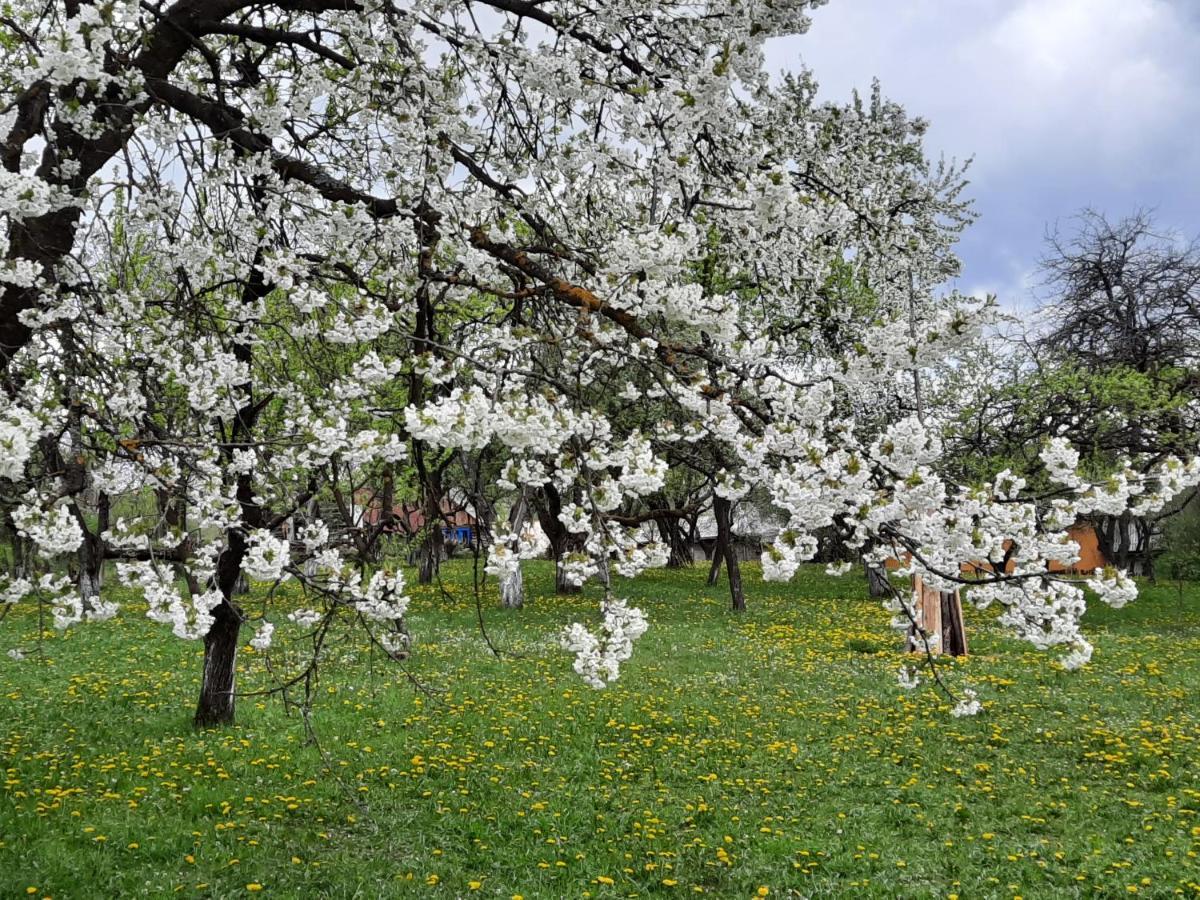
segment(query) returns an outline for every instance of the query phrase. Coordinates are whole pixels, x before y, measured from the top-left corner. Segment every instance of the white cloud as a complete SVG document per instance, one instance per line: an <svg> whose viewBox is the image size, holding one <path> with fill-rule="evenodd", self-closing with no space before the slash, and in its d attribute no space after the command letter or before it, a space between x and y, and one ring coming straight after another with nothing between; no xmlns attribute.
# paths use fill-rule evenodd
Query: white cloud
<svg viewBox="0 0 1200 900"><path fill-rule="evenodd" d="M1049 152L1063 163L1088 153L1111 166L1130 165L1161 148L1164 135L1175 129L1180 117L1196 110L1195 84L1199 70L1200 40L1183 24L1179 10L1164 0L1025 0L957 49L955 56L969 71L985 102L969 119L973 135L992 138L987 147L1008 150L1008 162L1027 162ZM991 159L979 148L982 166L1002 164L1003 157ZM1184 140L1181 132L1168 151L1178 151Z"/></svg>
<svg viewBox="0 0 1200 900"><path fill-rule="evenodd" d="M866 89L875 75L881 78L886 94L904 102L911 112L932 119L931 146L956 156L977 156L977 175L1036 159L1067 165L1083 153L1114 167L1128 165L1151 155L1168 164L1180 166L1193 143L1180 123L1200 111L1200 27L1186 16L1182 5L1168 0L1018 0L835 0L814 14L814 27L808 36L778 41L769 50L769 65L782 69L802 60L812 67L829 96L844 96L851 88Z"/></svg>
<svg viewBox="0 0 1200 900"><path fill-rule="evenodd" d="M974 157L971 192L983 217L965 239L963 290L995 287L1004 295L1027 291L1046 227L1088 205L1119 216L1137 205L1159 206L1163 224L1194 231L1200 210L1200 156L1194 132L1200 113L1200 0L834 0L814 13L810 34L776 41L768 48L768 67L779 69L808 64L829 99L844 99L852 89L866 90L877 75L885 93L932 123L925 145L932 156Z"/></svg>

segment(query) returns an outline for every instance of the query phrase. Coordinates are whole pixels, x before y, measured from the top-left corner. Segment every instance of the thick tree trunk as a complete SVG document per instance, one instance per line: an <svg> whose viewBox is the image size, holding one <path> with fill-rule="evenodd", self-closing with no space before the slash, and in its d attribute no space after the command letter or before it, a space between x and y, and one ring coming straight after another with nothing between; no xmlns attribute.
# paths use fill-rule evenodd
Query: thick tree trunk
<svg viewBox="0 0 1200 900"><path fill-rule="evenodd" d="M656 517L656 524L663 542L668 545L669 551L667 567L674 569L689 567L693 564L689 546L678 519L670 516Z"/></svg>
<svg viewBox="0 0 1200 900"><path fill-rule="evenodd" d="M519 563L515 569L505 576L500 583L501 604L504 608L515 609L522 608L524 604L524 585L522 571Z"/></svg>
<svg viewBox="0 0 1200 900"><path fill-rule="evenodd" d="M442 521L440 515L440 509L433 515L429 514L427 505L426 520L426 531L419 549L418 562L418 583L425 585L432 584L435 580L440 569L440 565L445 553Z"/></svg>
<svg viewBox="0 0 1200 900"><path fill-rule="evenodd" d="M439 526L435 525L422 543L419 554L418 575L418 583L424 585L432 584L436 577L440 567L441 545L441 530Z"/></svg>
<svg viewBox="0 0 1200 900"><path fill-rule="evenodd" d="M233 723L235 715L236 660L240 629L243 615L232 599L239 580L244 582L242 566L247 550L246 533L241 527L226 530L226 548L218 558L214 580L224 599L213 611L214 622L206 636L201 688L194 720L195 727L208 727ZM249 528L263 527L266 523L249 474L239 474L237 481L236 497L241 511L241 523ZM255 404L252 392L248 387L240 390L243 402L234 419L231 444L251 436L264 404ZM243 304L248 306L264 299L271 290L265 279L260 246L242 293ZM234 357L248 365L253 359L251 345L235 344ZM180 518L172 523L184 528L182 516L187 507L177 506Z"/></svg>
<svg viewBox="0 0 1200 900"><path fill-rule="evenodd" d="M581 593L581 586L575 584L567 580L564 562L565 551L560 551L555 560L555 592L559 595L571 595Z"/></svg>
<svg viewBox="0 0 1200 900"><path fill-rule="evenodd" d="M1133 575L1147 575L1152 571L1152 558L1150 542L1152 528L1148 520L1143 517L1136 517L1127 512L1120 516L1105 516L1096 521L1094 526L1100 551L1108 563Z"/></svg>
<svg viewBox="0 0 1200 900"><path fill-rule="evenodd" d="M552 483L548 483L540 490L545 502L536 506L536 513L543 530L550 542L551 550L555 563L555 592L559 595L567 595L580 593L581 587L570 583L565 579L564 558L570 550L571 536L558 517L562 510L562 500Z"/></svg>
<svg viewBox="0 0 1200 900"><path fill-rule="evenodd" d="M733 611L745 611L746 605L740 570L732 533L732 506L730 500L714 495L714 514L717 523L719 544L722 548L728 577ZM714 554L714 571L716 568L716 558L718 554Z"/></svg>
<svg viewBox="0 0 1200 900"><path fill-rule="evenodd" d="M443 502L445 495L439 470L427 468L423 452L418 461L418 472L423 489L423 507L427 532L421 550L418 569L418 580L420 584L430 584L435 580L445 553L443 529L444 525Z"/></svg>
<svg viewBox="0 0 1200 900"><path fill-rule="evenodd" d="M884 598L891 595L891 591L886 568L877 566L869 565L864 561L863 565L868 587L869 596L873 598Z"/></svg>
<svg viewBox="0 0 1200 900"><path fill-rule="evenodd" d="M90 611L94 609L101 592L103 577L103 544L98 531L95 535L87 531L78 551L79 563L79 575L78 584L81 601L85 610Z"/></svg>
<svg viewBox="0 0 1200 900"><path fill-rule="evenodd" d="M235 718L236 662L241 622L241 615L235 606L225 599L214 611L215 622L205 638L205 650L201 689L194 721L195 727L201 728L232 724Z"/></svg>
<svg viewBox="0 0 1200 900"><path fill-rule="evenodd" d="M236 661L242 617L241 611L231 600L237 583L241 575L241 564L246 552L246 542L240 531L231 529L228 533L229 545L218 560L217 573L217 585L225 599L213 611L215 621L205 638L205 649L201 688L194 720L194 726L200 728L232 724L235 716Z"/></svg>
<svg viewBox="0 0 1200 900"><path fill-rule="evenodd" d="M611 573L609 565L609 558L603 557L597 560L597 573L596 578L606 591L611 587Z"/></svg>
<svg viewBox="0 0 1200 900"><path fill-rule="evenodd" d="M95 529L90 528L78 504L72 500L70 507L83 532L83 539L77 552L78 570L77 584L83 608L87 613L95 610L101 593L104 557L104 542L101 536L109 527L109 497L103 492L99 492L96 505L97 517L97 524Z"/></svg>
<svg viewBox="0 0 1200 900"><path fill-rule="evenodd" d="M380 498L380 516L374 528L369 531L366 558L373 563L378 563L382 561L384 555L385 535L389 534L395 527L395 480L393 468L389 465L383 475L383 487Z"/></svg>

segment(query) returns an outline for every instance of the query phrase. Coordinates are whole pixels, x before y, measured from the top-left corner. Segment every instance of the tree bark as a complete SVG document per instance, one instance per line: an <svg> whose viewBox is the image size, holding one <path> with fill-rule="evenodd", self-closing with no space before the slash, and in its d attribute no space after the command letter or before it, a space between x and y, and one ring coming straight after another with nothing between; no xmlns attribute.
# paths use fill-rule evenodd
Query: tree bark
<svg viewBox="0 0 1200 900"><path fill-rule="evenodd" d="M523 607L525 599L523 577L519 562L515 569L502 580L500 586L501 605L505 608L512 609L518 609Z"/></svg>
<svg viewBox="0 0 1200 900"><path fill-rule="evenodd" d="M225 599L213 612L215 622L205 638L205 650L201 689L193 724L198 728L232 724L235 716L236 660L242 616L241 610L232 602L232 597L241 573L241 566L246 550L245 538L239 530L231 529L228 533L228 545L218 561L217 584Z"/></svg>
<svg viewBox="0 0 1200 900"><path fill-rule="evenodd" d="M711 556L711 563L707 579L707 584L714 587L718 582L725 553L723 546L718 538L714 544Z"/></svg>
<svg viewBox="0 0 1200 900"><path fill-rule="evenodd" d="M90 611L94 609L96 600L100 595L103 581L104 543L102 535L109 527L109 518L110 502L107 493L100 491L97 500L97 526L95 530L84 529L84 539L78 550L80 569L78 586L84 609Z"/></svg>
<svg viewBox="0 0 1200 900"><path fill-rule="evenodd" d="M1144 517L1136 517L1127 512L1120 516L1103 516L1094 523L1099 548L1108 563L1133 575L1147 575L1151 569L1150 524Z"/></svg>
<svg viewBox="0 0 1200 900"><path fill-rule="evenodd" d="M868 587L868 593L871 598L884 598L890 596L891 592L886 568L882 567L869 565L864 560L863 565Z"/></svg>
<svg viewBox="0 0 1200 900"><path fill-rule="evenodd" d="M201 688L194 723L195 727L202 728L233 724L235 717L236 660L241 622L241 612L226 598L214 611L215 622L205 638L205 649Z"/></svg>
<svg viewBox="0 0 1200 900"><path fill-rule="evenodd" d="M502 579L500 585L501 604L505 608L515 609L523 607L525 599L523 577L519 561L514 570ZM521 496L510 512L509 519L509 527L512 532L519 533L524 526L527 517L528 507L525 497Z"/></svg>
<svg viewBox="0 0 1200 900"><path fill-rule="evenodd" d="M424 585L432 584L435 579L440 567L441 545L441 530L440 525L434 523L423 541L419 552L418 583Z"/></svg>
<svg viewBox="0 0 1200 900"><path fill-rule="evenodd" d="M536 512L540 523L550 543L555 565L555 592L559 595L579 594L582 588L569 582L565 579L564 556L570 551L571 535L558 517L562 510L562 500L556 488L549 482L540 490L545 502L537 505Z"/></svg>
<svg viewBox="0 0 1200 900"><path fill-rule="evenodd" d="M566 554L561 554L555 558L555 592L559 595L570 595L580 593L582 589L580 585L575 584L567 580L563 556Z"/></svg>
<svg viewBox="0 0 1200 900"><path fill-rule="evenodd" d="M596 559L597 565L597 573L596 578L606 591L611 587L611 572L609 564L609 559L606 555Z"/></svg>
<svg viewBox="0 0 1200 900"><path fill-rule="evenodd" d="M655 521L663 541L669 548L667 567L673 569L685 568L693 565L689 546L678 519L671 516L659 516Z"/></svg>
<svg viewBox="0 0 1200 900"><path fill-rule="evenodd" d="M427 530L420 552L418 575L418 583L425 585L433 583L439 570L444 551L442 499L444 494L439 477L433 472L429 472L424 479L425 487L424 501L425 523Z"/></svg>
<svg viewBox="0 0 1200 900"><path fill-rule="evenodd" d="M729 500L714 495L714 515L716 519L718 531L718 541L723 553L730 588L732 607L734 611L741 612L746 610L746 604L738 560L732 534L732 505ZM718 554L714 552L714 571L716 571Z"/></svg>
<svg viewBox="0 0 1200 900"><path fill-rule="evenodd" d="M240 527L226 530L226 547L217 560L214 583L224 598L213 612L214 622L206 636L201 688L194 720L195 727L209 727L234 723L236 704L236 661L240 629L243 618L242 611L232 601L239 580L243 580L242 564L247 552L246 534ZM239 474L236 495L243 525L253 528L264 526L263 511L255 494L249 474ZM238 409L231 433L231 445L251 435L264 405L255 403L252 392L247 389L242 392L243 403ZM255 253L255 263L241 293L243 302L247 306L266 297L270 290L261 267L262 248ZM234 353L236 358L248 364L253 360L250 345L236 344Z"/></svg>

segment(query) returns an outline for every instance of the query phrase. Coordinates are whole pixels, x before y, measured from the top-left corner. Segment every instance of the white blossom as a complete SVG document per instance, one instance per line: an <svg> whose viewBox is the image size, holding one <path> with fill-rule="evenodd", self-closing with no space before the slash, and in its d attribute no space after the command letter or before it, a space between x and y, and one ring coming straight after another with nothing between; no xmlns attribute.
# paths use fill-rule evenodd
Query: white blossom
<svg viewBox="0 0 1200 900"><path fill-rule="evenodd" d="M275 627L271 622L263 621L256 631L254 636L249 642L251 647L258 651L266 651L271 645L272 641L272 637Z"/></svg>

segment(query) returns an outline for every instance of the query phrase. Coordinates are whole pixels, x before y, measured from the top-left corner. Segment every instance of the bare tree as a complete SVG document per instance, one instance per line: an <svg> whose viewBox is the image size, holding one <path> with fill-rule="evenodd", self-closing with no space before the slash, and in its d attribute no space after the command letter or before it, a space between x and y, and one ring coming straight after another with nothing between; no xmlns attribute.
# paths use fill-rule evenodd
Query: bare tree
<svg viewBox="0 0 1200 900"><path fill-rule="evenodd" d="M1078 231L1069 239L1055 232L1048 238L1050 249L1042 263L1053 298L1043 309L1051 327L1038 343L1041 349L1057 354L1068 354L1092 371L1122 366L1147 375L1176 367L1194 367L1200 352L1200 242L1157 230L1152 214L1141 210L1114 223L1096 211L1086 210L1077 217Z"/></svg>

